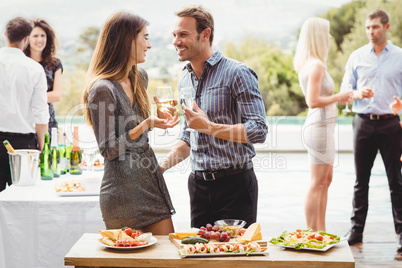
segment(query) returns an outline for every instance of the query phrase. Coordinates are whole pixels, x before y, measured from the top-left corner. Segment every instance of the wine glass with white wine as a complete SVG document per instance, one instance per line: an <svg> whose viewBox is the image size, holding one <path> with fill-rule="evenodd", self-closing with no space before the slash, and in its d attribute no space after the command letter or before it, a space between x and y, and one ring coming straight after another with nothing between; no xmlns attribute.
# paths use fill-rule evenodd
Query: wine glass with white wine
<svg viewBox="0 0 402 268"><path fill-rule="evenodd" d="M174 107L174 95L172 87L168 86L165 86L161 87L157 87L156 92L156 96L160 102L156 102L157 108L160 112L169 112L169 107ZM165 129L164 133L158 136L173 136L173 134L169 134L169 133L167 129Z"/></svg>
<svg viewBox="0 0 402 268"><path fill-rule="evenodd" d="M193 104L195 100L195 92L193 88L194 87L183 87L181 88L180 89L180 99L181 103L185 104L189 109L191 109L193 108ZM187 127L186 131L194 131L196 130Z"/></svg>
<svg viewBox="0 0 402 268"><path fill-rule="evenodd" d="M348 83L342 83L340 88L341 92L349 92L353 90L353 88L352 84ZM346 102L345 107L342 111L344 113L350 113L351 111L348 106L348 102Z"/></svg>

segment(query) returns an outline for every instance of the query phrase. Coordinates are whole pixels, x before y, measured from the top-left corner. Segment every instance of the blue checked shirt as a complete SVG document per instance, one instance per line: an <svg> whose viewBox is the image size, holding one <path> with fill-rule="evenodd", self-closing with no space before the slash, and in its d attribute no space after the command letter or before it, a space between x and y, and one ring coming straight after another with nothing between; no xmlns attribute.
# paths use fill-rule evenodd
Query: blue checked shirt
<svg viewBox="0 0 402 268"><path fill-rule="evenodd" d="M248 143L237 143L221 139L199 132L191 132L185 131L187 127L186 123L179 138L191 146L190 158L193 171L213 171L231 167L251 161L255 154L253 143L263 143L267 137L268 127L266 121L264 104L259 89L257 75L253 70L244 64L228 58L224 57L221 52L217 51L208 60L204 62L204 70L199 81L193 71L190 63L185 66L187 70L186 74L181 78L178 84L178 89L189 86L196 90L195 102L205 113L210 121L221 124L227 124L231 125L242 123L246 129L247 135Z"/></svg>
<svg viewBox="0 0 402 268"><path fill-rule="evenodd" d="M349 83L353 85L353 89L362 89L365 85L368 78L375 78L375 93L373 107L368 107L371 98L367 98L359 100L355 100L352 107L353 112L365 114L369 113L374 114L388 114L393 113L388 105L394 101L393 96L400 98L402 95L402 50L400 47L393 45L391 41L388 41L381 54L380 57L377 56L371 44L370 43L354 51L349 58L345 68L345 74L343 78L343 83Z"/></svg>

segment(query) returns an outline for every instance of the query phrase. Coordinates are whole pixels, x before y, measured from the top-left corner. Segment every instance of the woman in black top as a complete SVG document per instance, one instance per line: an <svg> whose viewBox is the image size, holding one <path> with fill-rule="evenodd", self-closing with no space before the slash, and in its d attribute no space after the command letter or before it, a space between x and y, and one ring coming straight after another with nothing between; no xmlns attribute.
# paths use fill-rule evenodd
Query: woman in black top
<svg viewBox="0 0 402 268"><path fill-rule="evenodd" d="M58 127L55 117L55 111L53 106L53 102L60 101L62 93L62 75L63 67L61 62L55 55L57 40L53 29L44 19L33 19L33 29L31 33L28 45L24 52L29 57L40 63L44 68L47 80L48 87L47 94L50 118L49 121L49 134L52 127Z"/></svg>

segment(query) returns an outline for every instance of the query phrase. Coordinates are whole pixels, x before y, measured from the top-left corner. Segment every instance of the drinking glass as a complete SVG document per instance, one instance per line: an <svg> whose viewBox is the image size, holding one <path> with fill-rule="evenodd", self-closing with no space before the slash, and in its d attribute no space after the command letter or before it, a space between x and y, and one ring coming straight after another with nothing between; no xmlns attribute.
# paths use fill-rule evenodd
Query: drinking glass
<svg viewBox="0 0 402 268"><path fill-rule="evenodd" d="M353 88L352 84L346 83L342 83L340 88L341 92L349 92L353 90ZM346 102L345 107L342 111L343 113L347 113L351 112L351 111L348 106L348 102Z"/></svg>
<svg viewBox="0 0 402 268"><path fill-rule="evenodd" d="M195 92L193 87L182 87L180 90L180 99L181 103L186 105L189 109L192 109L195 98ZM186 131L196 131L192 129L187 127Z"/></svg>
<svg viewBox="0 0 402 268"><path fill-rule="evenodd" d="M369 77L371 78L368 78L365 84L364 88L368 88L372 90L375 94L375 83L376 81L374 77ZM371 98L369 102L368 107L374 107L374 96L372 97Z"/></svg>
<svg viewBox="0 0 402 268"><path fill-rule="evenodd" d="M169 111L168 107L174 107L174 95L172 87L168 86L163 86L165 87L157 87L156 92L156 96L159 100L159 102L156 102L157 107L159 111L163 112L167 112ZM173 136L173 134L169 134L169 133L167 129L165 129L164 133L158 136Z"/></svg>
<svg viewBox="0 0 402 268"><path fill-rule="evenodd" d="M83 150L83 157L85 161L87 164L88 171L93 172L94 170L94 163L96 159L97 153L97 149L93 148L86 148L84 149Z"/></svg>

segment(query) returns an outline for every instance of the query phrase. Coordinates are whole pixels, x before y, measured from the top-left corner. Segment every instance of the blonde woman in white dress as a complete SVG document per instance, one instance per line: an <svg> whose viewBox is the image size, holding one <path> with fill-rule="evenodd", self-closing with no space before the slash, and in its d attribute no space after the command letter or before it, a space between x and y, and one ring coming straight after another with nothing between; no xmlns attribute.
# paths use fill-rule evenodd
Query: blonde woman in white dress
<svg viewBox="0 0 402 268"><path fill-rule="evenodd" d="M300 85L305 96L306 102L309 108L307 117L303 127L302 141L308 153L311 173L311 183L308 190L305 202L305 212L307 227L311 228L315 231L321 230L325 232L325 219L328 191L333 175L333 165L335 153L334 130L337 121L337 112L336 103L352 102L352 91L334 94L335 86L333 81L326 69L326 61L328 54L331 39L329 21L321 18L309 18L304 23L301 30L294 60L294 67L299 76Z"/></svg>

